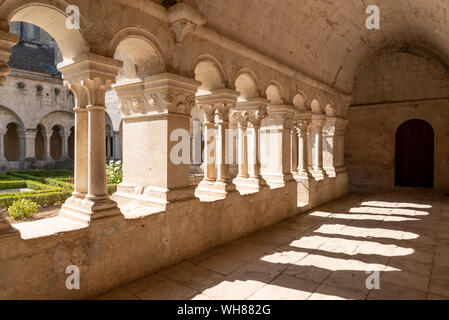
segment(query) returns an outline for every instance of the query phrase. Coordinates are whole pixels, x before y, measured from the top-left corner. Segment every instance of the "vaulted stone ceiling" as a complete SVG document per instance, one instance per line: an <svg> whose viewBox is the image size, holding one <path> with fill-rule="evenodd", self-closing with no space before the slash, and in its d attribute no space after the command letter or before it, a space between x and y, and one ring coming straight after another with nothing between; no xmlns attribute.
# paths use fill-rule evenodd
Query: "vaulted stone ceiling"
<svg viewBox="0 0 449 320"><path fill-rule="evenodd" d="M247 46L329 84L346 93L351 93L355 76L359 67L371 54L388 45L399 45L412 43L431 50L447 61L449 54L449 31L448 20L449 0L379 0L375 1L353 0L183 0L197 6L208 18L208 26L220 33ZM365 11L370 4L378 5L381 15L380 30L369 30L364 26L368 15Z"/></svg>

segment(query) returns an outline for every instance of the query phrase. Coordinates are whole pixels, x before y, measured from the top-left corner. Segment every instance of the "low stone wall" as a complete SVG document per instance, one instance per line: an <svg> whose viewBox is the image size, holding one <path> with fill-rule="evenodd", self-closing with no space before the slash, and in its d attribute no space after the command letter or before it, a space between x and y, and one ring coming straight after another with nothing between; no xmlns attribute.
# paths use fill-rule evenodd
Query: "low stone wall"
<svg viewBox="0 0 449 320"><path fill-rule="evenodd" d="M142 208L131 211L122 210L123 215L94 221L90 226L84 226L61 217L15 225L22 235L0 238L0 299L75 299L92 297L145 276L149 273L171 265L209 249L249 234L311 208L308 206L298 207L298 187L296 181L290 181L285 187L276 189L264 188L258 193L241 195L237 192L229 194L226 199L213 202L201 202L197 199L170 204L161 212L148 212L149 208ZM65 283L67 278L66 269L70 265L77 265L81 272L80 290L67 290ZM331 198L341 191L332 190Z"/></svg>

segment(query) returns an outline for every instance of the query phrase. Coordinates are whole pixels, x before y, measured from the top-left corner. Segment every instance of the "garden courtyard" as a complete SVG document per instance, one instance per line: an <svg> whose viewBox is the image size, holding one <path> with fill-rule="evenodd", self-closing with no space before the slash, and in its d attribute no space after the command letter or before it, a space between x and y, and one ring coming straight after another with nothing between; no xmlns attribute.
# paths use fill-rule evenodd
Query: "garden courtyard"
<svg viewBox="0 0 449 320"><path fill-rule="evenodd" d="M25 171L10 171L0 174L0 211L7 214L12 224L37 220L53 217L58 215L62 205L72 194L74 190L74 174L73 170L27 170ZM118 183L122 182L122 169L121 162L109 161L106 167L107 191L111 195L116 191Z"/></svg>

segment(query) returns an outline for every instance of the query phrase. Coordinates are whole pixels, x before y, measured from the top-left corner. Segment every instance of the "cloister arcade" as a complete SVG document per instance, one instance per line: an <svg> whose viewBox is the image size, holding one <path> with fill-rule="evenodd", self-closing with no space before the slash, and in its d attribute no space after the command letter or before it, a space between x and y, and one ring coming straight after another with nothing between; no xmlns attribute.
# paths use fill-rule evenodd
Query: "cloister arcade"
<svg viewBox="0 0 449 320"><path fill-rule="evenodd" d="M214 26L215 10L203 1L185 1L166 8L159 1L5 0L0 5L0 55L2 78L8 77L8 56L18 38L8 32L8 24L14 20L32 23L46 30L58 43L64 60L57 67L75 97L74 128L64 121L56 123L52 114L45 115L32 129L23 132L24 124L4 107L0 108L7 130L3 134L6 160L32 156L40 159L74 156L75 192L64 204L58 217L24 224L15 228L0 215L0 267L8 277L0 276L0 297L43 298L70 298L91 297L144 276L149 273L321 205L348 193L348 172L345 160L345 148L356 166L365 160L347 147L347 127L351 133L350 141L360 146L358 127L351 127L352 77L357 71L351 58L362 60L367 49L357 42L347 59L341 51L335 53L323 44L308 58L300 53L300 44L290 50L300 64L290 57L278 58L260 43L250 48L249 31L240 38L232 36L232 30ZM105 160L118 153L123 158L124 178L111 198L106 193ZM115 132L106 112L107 92L111 87L120 100L122 116L121 135ZM190 148L189 162L174 163L170 153L184 140L182 136L173 136L173 132L180 129L189 133ZM68 291L65 286L65 267L72 264L79 266L83 274L82 290ZM80 7L80 28L66 28L68 4L74 4ZM396 116L397 128L409 116ZM358 124L363 115L353 114L354 125ZM441 166L437 166L436 176L447 174ZM440 180L435 187L446 188L447 182ZM200 174L200 180L191 179L194 174ZM73 115L58 115L70 120ZM372 42L381 45L378 38Z"/></svg>

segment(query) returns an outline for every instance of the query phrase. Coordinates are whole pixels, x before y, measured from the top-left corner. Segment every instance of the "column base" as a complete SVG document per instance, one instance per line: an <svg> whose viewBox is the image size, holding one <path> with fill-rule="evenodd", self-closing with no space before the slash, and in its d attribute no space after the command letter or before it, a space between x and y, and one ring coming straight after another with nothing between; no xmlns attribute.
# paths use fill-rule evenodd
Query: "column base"
<svg viewBox="0 0 449 320"><path fill-rule="evenodd" d="M84 224L91 224L93 221L111 217L120 215L121 213L116 202L107 197L81 197L77 194L66 200L61 209L59 216Z"/></svg>
<svg viewBox="0 0 449 320"><path fill-rule="evenodd" d="M195 191L195 196L197 197L202 201L212 201L225 199L228 194L236 191L236 186L230 181L212 181L202 180L198 185Z"/></svg>
<svg viewBox="0 0 449 320"><path fill-rule="evenodd" d="M16 236L20 236L20 232L11 225L11 224L3 213L0 213L0 238Z"/></svg>
<svg viewBox="0 0 449 320"><path fill-rule="evenodd" d="M327 176L326 172L322 169L314 169L310 170L310 173L316 181L324 180Z"/></svg>
<svg viewBox="0 0 449 320"><path fill-rule="evenodd" d="M117 188L117 192L111 198L118 203L119 207L133 203L140 204L138 205L153 207L165 210L167 205L171 203L182 201L190 200L195 198L194 194L195 190L193 186L187 186L179 188L169 189L151 186L144 187L132 184L120 183Z"/></svg>
<svg viewBox="0 0 449 320"><path fill-rule="evenodd" d="M255 193L259 192L261 189L266 188L268 187L266 182L263 178L259 177L247 177L249 178L241 177L236 177L233 181L233 182L236 186L237 190L242 194L246 194Z"/></svg>
<svg viewBox="0 0 449 320"><path fill-rule="evenodd" d="M292 175L293 174L290 173L286 174L268 174L264 175L264 178L266 182L269 187L274 189L276 188L280 188L285 187L287 182L290 181L294 180Z"/></svg>

